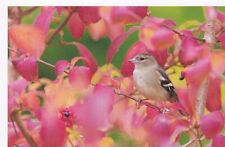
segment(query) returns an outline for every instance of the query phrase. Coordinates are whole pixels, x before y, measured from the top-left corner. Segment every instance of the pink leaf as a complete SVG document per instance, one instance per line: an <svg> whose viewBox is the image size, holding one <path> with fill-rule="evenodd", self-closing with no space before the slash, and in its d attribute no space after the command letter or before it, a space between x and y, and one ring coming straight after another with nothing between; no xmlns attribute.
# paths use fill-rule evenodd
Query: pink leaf
<svg viewBox="0 0 225 147"><path fill-rule="evenodd" d="M126 55L121 66L121 71L124 76L128 76L132 75L134 69L134 65L128 61L128 60L132 58L136 55L140 53L147 52L147 47L141 42L139 41L137 42L128 50Z"/></svg>
<svg viewBox="0 0 225 147"><path fill-rule="evenodd" d="M43 109L42 111L41 126L40 135L41 147L63 147L65 144L66 135L64 122L59 119L58 114L56 110L53 110L50 108L46 109Z"/></svg>
<svg viewBox="0 0 225 147"><path fill-rule="evenodd" d="M173 46L176 40L175 41L175 36L173 32L170 30L165 28L161 28L157 30L156 30L154 35L152 36L151 41L152 44L154 48L161 49L167 49Z"/></svg>
<svg viewBox="0 0 225 147"><path fill-rule="evenodd" d="M54 13L55 8L53 7L41 7L41 11L39 15L37 17L34 23L34 27L35 26L41 29L47 34L51 21L52 17Z"/></svg>
<svg viewBox="0 0 225 147"><path fill-rule="evenodd" d="M194 64L191 64L193 65L187 67L182 73L182 77L185 77L187 81L187 84L194 86L195 86L195 87L200 85L202 81L206 78L211 70L211 65L210 61L208 57L204 58L200 60ZM200 72L199 69L202 69Z"/></svg>
<svg viewBox="0 0 225 147"><path fill-rule="evenodd" d="M69 20L67 26L68 24L68 28L73 37L77 39L80 39L83 34L84 30L85 27L78 14L79 13L74 13Z"/></svg>
<svg viewBox="0 0 225 147"><path fill-rule="evenodd" d="M89 24L88 27L89 32L92 38L92 39L96 40L100 40L99 39L106 36L108 32L106 23L105 22L102 18L101 20L95 23Z"/></svg>
<svg viewBox="0 0 225 147"><path fill-rule="evenodd" d="M224 126L224 117L222 113L218 111L214 111L207 115L202 117L200 121L200 127L202 131L207 138L212 138L220 132Z"/></svg>
<svg viewBox="0 0 225 147"><path fill-rule="evenodd" d="M122 24L116 23L115 24L111 18L111 13L112 7L100 7L100 12L99 12L102 19L104 20L108 34L111 41L115 40L114 39L125 31L124 25Z"/></svg>
<svg viewBox="0 0 225 147"><path fill-rule="evenodd" d="M108 128L109 126L110 118L110 114L112 110L113 106L114 98L114 93L113 89L107 86L100 85L96 85L92 93L88 95L85 97L83 102L77 103L74 107L74 114L76 118L78 124L83 126L84 128L89 129L87 128L94 130L104 130Z"/></svg>
<svg viewBox="0 0 225 147"><path fill-rule="evenodd" d="M41 29L31 25L24 25L20 24L22 25L17 25L9 28L9 37L10 43L14 49L14 47L18 48L21 53L27 53L39 58L43 52L45 48L46 35Z"/></svg>
<svg viewBox="0 0 225 147"><path fill-rule="evenodd" d="M192 38L193 36L191 32L189 31L183 31L183 34L186 35L182 37L182 42L180 48L179 57L179 61L180 61L182 65L186 66L191 64L197 60L199 58L201 50L203 50L203 46L200 46L197 41L198 40L196 40Z"/></svg>
<svg viewBox="0 0 225 147"><path fill-rule="evenodd" d="M152 121L149 127L147 128L148 130L149 145L152 146L156 147L161 146L159 147L164 146L172 147L176 146L173 142L172 144L171 137L172 135L174 130L173 129L171 125L172 125L171 120L165 115L157 115Z"/></svg>
<svg viewBox="0 0 225 147"><path fill-rule="evenodd" d="M133 23L140 22L146 15L147 17L147 7L139 7L130 6L126 7L112 7L111 15L112 19L114 22L123 23Z"/></svg>
<svg viewBox="0 0 225 147"><path fill-rule="evenodd" d="M223 51L219 52L212 52L210 53L211 57L211 62L213 74L218 75L216 76L220 76L225 70L225 52Z"/></svg>
<svg viewBox="0 0 225 147"><path fill-rule="evenodd" d="M223 48L224 50L225 48L225 31L221 34L220 34L219 38L218 38L221 43L221 45Z"/></svg>
<svg viewBox="0 0 225 147"><path fill-rule="evenodd" d="M62 15L61 14L64 8L64 6L56 6L56 8L58 15Z"/></svg>
<svg viewBox="0 0 225 147"><path fill-rule="evenodd" d="M19 96L21 94L25 91L25 89L29 83L28 81L22 78L23 79L18 79L15 81L9 83L8 86L8 114L10 114L13 109L16 108L17 104L16 100Z"/></svg>
<svg viewBox="0 0 225 147"><path fill-rule="evenodd" d="M98 67L97 62L92 54L83 44L76 42L74 44L77 48L79 52L81 57L87 58L87 61L85 62L88 67L89 65L89 67L93 73L97 70Z"/></svg>
<svg viewBox="0 0 225 147"><path fill-rule="evenodd" d="M69 67L70 67L71 64L67 61L65 60L60 60L56 62L55 67L55 71L56 75L60 75L61 74Z"/></svg>
<svg viewBox="0 0 225 147"><path fill-rule="evenodd" d="M213 111L220 110L222 106L221 105L222 101L221 103L221 82L220 78L219 78L215 76L211 75L209 78L209 84L207 96L206 106L208 110L212 112Z"/></svg>
<svg viewBox="0 0 225 147"><path fill-rule="evenodd" d="M138 27L133 27L131 28L126 32L122 34L115 38L109 47L107 53L107 58L106 56L107 63L111 62L111 60L112 60L114 56L117 52L120 46L130 34L138 30Z"/></svg>
<svg viewBox="0 0 225 147"><path fill-rule="evenodd" d="M95 23L100 20L99 11L98 13L99 9L98 11L99 8L95 6L87 6L85 7L84 6L76 8L78 9L79 15L82 21L86 24Z"/></svg>
<svg viewBox="0 0 225 147"><path fill-rule="evenodd" d="M140 31L140 39L145 43L148 48L153 48L162 50L167 49L173 46L176 40L175 40L176 38L174 32L164 26L165 25L168 27L174 25L174 23L170 20L163 19L159 19L154 17L146 17L142 22L141 28ZM169 25L166 25L167 24Z"/></svg>
<svg viewBox="0 0 225 147"><path fill-rule="evenodd" d="M218 135L220 134L216 135L213 139L211 147L223 147L225 143L225 136L223 135Z"/></svg>
<svg viewBox="0 0 225 147"><path fill-rule="evenodd" d="M161 67L165 67L164 66L168 58L168 51L165 49L160 50L153 48L155 49L148 49L150 54L150 55L154 56Z"/></svg>
<svg viewBox="0 0 225 147"><path fill-rule="evenodd" d="M26 80L31 81L37 80L38 76L38 70L37 61L35 57L31 56L21 55L21 56L13 60L12 62L15 68Z"/></svg>
<svg viewBox="0 0 225 147"><path fill-rule="evenodd" d="M68 76L69 82L73 85L76 90L80 90L84 89L88 87L91 81L91 74L92 76L90 69L90 68L83 66L75 66L68 74Z"/></svg>
<svg viewBox="0 0 225 147"><path fill-rule="evenodd" d="M194 94L193 93L196 91L192 92L194 91L190 88L189 89L185 88L187 89L177 89L177 92L179 99L180 102L185 111L186 112L192 116L194 115L195 111L195 104L196 98ZM192 93L192 94L191 96L190 93Z"/></svg>

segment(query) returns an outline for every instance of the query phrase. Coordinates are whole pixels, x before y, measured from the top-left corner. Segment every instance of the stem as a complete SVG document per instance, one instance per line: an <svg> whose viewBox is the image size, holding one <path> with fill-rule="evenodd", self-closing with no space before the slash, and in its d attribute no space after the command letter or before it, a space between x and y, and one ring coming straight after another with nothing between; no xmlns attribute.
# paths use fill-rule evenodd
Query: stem
<svg viewBox="0 0 225 147"><path fill-rule="evenodd" d="M48 38L46 42L48 45L54 37L55 36L60 32L67 23L71 17L72 15L75 11L75 10L71 12L70 12L68 16L66 18L56 29Z"/></svg>
<svg viewBox="0 0 225 147"><path fill-rule="evenodd" d="M23 124L19 116L19 114L20 110L16 109L18 110L14 110L11 114L12 119L15 121L21 132L25 138L28 143L30 147L38 147L34 139L33 138L26 129Z"/></svg>

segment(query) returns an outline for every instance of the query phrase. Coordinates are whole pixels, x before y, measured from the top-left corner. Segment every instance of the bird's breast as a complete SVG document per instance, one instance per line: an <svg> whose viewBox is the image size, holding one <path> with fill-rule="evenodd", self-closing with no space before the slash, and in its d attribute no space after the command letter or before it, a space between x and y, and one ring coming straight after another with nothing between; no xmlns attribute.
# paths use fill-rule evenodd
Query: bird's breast
<svg viewBox="0 0 225 147"><path fill-rule="evenodd" d="M161 82L157 79L157 75L154 75L155 72L153 71L147 70L149 71L144 71L134 70L133 75L135 85L137 89L141 94L147 98L152 99L160 100L164 100L166 99L164 91L161 90L160 83L158 82Z"/></svg>

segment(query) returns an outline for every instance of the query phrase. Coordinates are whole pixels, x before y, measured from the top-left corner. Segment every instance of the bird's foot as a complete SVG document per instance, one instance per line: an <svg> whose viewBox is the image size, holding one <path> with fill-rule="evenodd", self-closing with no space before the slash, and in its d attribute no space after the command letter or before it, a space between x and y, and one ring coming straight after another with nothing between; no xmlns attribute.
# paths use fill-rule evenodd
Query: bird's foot
<svg viewBox="0 0 225 147"><path fill-rule="evenodd" d="M164 114L169 112L170 110L168 108L164 107L162 108L160 108L160 112Z"/></svg>

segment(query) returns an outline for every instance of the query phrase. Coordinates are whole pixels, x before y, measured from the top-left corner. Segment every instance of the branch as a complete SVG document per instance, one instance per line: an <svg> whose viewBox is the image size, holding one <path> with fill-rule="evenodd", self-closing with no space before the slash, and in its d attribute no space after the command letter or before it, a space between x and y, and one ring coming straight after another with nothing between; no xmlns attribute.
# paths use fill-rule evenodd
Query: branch
<svg viewBox="0 0 225 147"><path fill-rule="evenodd" d="M67 23L71 17L72 15L75 11L74 9L73 11L69 13L69 14L66 18L55 30L48 38L46 42L48 45L54 37L55 36L60 32Z"/></svg>
<svg viewBox="0 0 225 147"><path fill-rule="evenodd" d="M11 116L13 120L14 121L15 121L21 132L25 138L28 143L30 147L38 147L35 141L32 136L31 136L27 130L24 126L19 116L19 111L21 111L17 109L17 110L12 111Z"/></svg>

